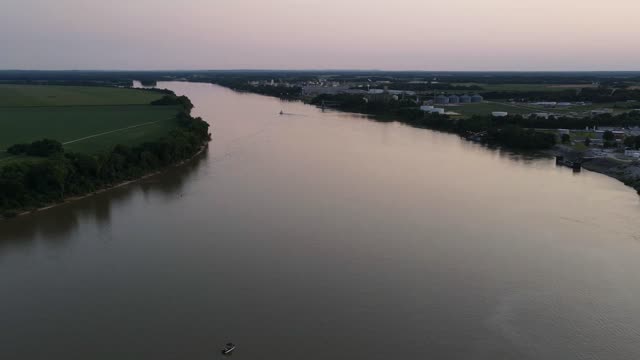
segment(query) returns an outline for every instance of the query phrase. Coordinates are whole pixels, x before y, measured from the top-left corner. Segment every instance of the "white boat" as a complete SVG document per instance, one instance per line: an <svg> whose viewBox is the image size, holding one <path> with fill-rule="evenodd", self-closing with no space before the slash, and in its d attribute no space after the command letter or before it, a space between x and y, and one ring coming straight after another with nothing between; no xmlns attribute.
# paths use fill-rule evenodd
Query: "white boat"
<svg viewBox="0 0 640 360"><path fill-rule="evenodd" d="M235 350L236 346L235 344L231 343L227 343L222 349L221 351L223 355L229 355Z"/></svg>

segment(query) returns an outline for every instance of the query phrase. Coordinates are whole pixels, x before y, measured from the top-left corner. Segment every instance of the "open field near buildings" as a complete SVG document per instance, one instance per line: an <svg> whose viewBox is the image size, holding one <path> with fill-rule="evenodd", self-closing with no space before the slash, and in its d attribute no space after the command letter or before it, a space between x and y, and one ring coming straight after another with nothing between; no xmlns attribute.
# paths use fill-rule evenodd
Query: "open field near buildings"
<svg viewBox="0 0 640 360"><path fill-rule="evenodd" d="M597 103L589 105L575 105L563 107L546 107L538 105L524 104L520 104L522 106L534 109L538 112L545 112L562 114L575 113L581 113L590 112L591 110L604 109L612 109L614 115L630 111L633 109L629 108L620 108L616 107L618 103Z"/></svg>
<svg viewBox="0 0 640 360"><path fill-rule="evenodd" d="M442 106L448 111L456 112L463 116L483 115L487 115L495 111L503 111L514 115L518 114L523 115L533 113L545 113L561 115L568 115L572 113L576 113L582 116L588 116L591 110L608 108L613 110L614 115L630 111L631 109L616 108L616 103L603 103L587 105L576 105L564 107L548 107L526 103L511 103L505 100L501 101L487 101L480 103L476 103Z"/></svg>
<svg viewBox="0 0 640 360"><path fill-rule="evenodd" d="M527 114L532 112L532 110L525 109L504 104L495 103L491 102L485 102L481 103L475 103L460 105L450 105L445 107L446 110L458 113L463 116L467 117L475 115L486 115L492 112L497 111L505 111L511 114Z"/></svg>
<svg viewBox="0 0 640 360"><path fill-rule="evenodd" d="M572 89L591 88L595 88L598 86L594 84L556 84L554 85L548 85L547 88L553 89L557 88L562 89Z"/></svg>
<svg viewBox="0 0 640 360"><path fill-rule="evenodd" d="M529 91L563 91L569 89L590 88L595 86L591 84L493 84L471 83L453 83L453 85L470 86L475 85L483 88L483 90L474 91L479 93L486 92L509 91L520 91L524 92Z"/></svg>
<svg viewBox="0 0 640 360"><path fill-rule="evenodd" d="M132 89L109 87L85 86L64 86L0 84L0 107L22 107L51 106L76 106L99 105L124 105L147 104L162 97L162 94L154 92Z"/></svg>

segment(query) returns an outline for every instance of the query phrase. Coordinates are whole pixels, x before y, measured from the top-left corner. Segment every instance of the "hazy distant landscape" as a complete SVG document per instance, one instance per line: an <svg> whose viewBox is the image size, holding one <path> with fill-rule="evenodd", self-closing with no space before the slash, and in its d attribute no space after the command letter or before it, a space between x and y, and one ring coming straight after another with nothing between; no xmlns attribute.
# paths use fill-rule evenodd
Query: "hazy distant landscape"
<svg viewBox="0 0 640 360"><path fill-rule="evenodd" d="M0 15L0 360L175 360L179 359L378 360L621 360L640 359L640 54L637 0L437 1L411 0L235 0L110 0L3 0Z"/></svg>
<svg viewBox="0 0 640 360"><path fill-rule="evenodd" d="M21 88L32 92L23 101L33 101L31 105L63 103L75 97L78 104L111 103L111 108L81 107L80 112L68 113L69 107L56 115L71 122L86 112L99 110L100 114L90 116L105 130L133 127L130 131L107 134L83 142L74 142L61 134L56 137L71 148L90 150L95 142L97 149L105 149L116 144L121 136L128 145L161 135L171 123L170 115L157 113L160 109L147 103L146 107L134 107L122 117L119 108L113 106L121 97L126 102L148 102L152 94L130 89L134 81L140 81L144 86L151 87L161 81L183 81L218 84L237 91L271 96L288 101L299 101L322 108L372 115L378 121L396 121L416 127L455 133L469 140L522 152L540 151L557 156L559 163L580 171L582 167L606 174L640 190L640 167L637 160L640 156L640 72L452 72L328 71L233 71L117 71L0 71L0 81L6 90L5 105L21 102ZM21 109L26 118L38 124L38 118L50 114L41 108ZM119 120L106 123L100 117L113 111ZM90 125L90 121L82 121L82 126L75 126L78 131ZM8 106L5 110L10 117L16 109ZM12 140L16 132L7 131L5 136ZM46 133L49 129L41 124L37 127ZM100 133L89 128L87 134ZM101 97L91 95L103 93Z"/></svg>

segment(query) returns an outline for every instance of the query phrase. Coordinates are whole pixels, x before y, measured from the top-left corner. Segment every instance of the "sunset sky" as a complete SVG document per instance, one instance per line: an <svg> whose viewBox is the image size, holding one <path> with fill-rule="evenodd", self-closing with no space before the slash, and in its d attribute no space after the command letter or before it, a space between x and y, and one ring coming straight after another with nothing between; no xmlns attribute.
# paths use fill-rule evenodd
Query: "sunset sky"
<svg viewBox="0 0 640 360"><path fill-rule="evenodd" d="M437 0L180 0L3 0L0 12L0 68L5 69L374 69L397 70L640 70L640 0Z"/></svg>

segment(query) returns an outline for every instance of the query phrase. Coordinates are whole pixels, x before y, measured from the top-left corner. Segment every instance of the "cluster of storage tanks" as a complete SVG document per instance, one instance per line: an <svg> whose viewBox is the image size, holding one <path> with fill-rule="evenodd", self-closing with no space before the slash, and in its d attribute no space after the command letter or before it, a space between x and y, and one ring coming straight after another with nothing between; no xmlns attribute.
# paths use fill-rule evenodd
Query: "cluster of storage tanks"
<svg viewBox="0 0 640 360"><path fill-rule="evenodd" d="M477 94L472 96L466 95L459 96L455 95L446 96L448 95L440 95L435 98L435 104L448 104L471 103L480 103L485 99L480 95Z"/></svg>

